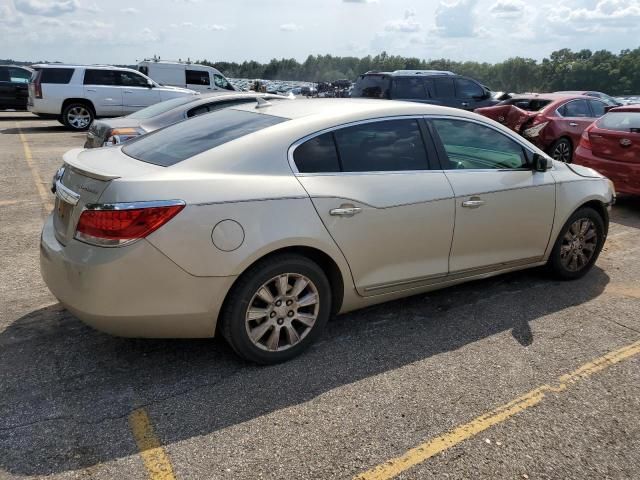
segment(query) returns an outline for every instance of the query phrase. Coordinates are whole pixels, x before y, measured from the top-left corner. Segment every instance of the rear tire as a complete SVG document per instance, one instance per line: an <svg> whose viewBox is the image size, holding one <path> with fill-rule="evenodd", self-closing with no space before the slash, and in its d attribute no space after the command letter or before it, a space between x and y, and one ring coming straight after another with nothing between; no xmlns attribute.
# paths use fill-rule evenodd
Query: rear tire
<svg viewBox="0 0 640 480"><path fill-rule="evenodd" d="M564 280L570 280L577 279L585 275L592 268L602 249L606 236L604 222L600 214L592 208L584 207L573 213L559 233L548 262L548 266L555 277Z"/></svg>
<svg viewBox="0 0 640 480"><path fill-rule="evenodd" d="M549 150L549 152L553 159L567 163L572 163L573 157L573 146L570 140L566 138L561 138L554 142Z"/></svg>
<svg viewBox="0 0 640 480"><path fill-rule="evenodd" d="M319 337L330 315L331 309L331 287L323 270L314 262L303 256L294 254L282 254L262 260L245 272L237 281L226 300L221 316L220 332L237 354L247 360L261 364L274 364L288 360L300 354Z"/></svg>
<svg viewBox="0 0 640 480"><path fill-rule="evenodd" d="M68 128L75 131L84 131L88 129L95 117L95 114L92 107L88 104L83 102L71 102L65 106L62 112L62 123Z"/></svg>

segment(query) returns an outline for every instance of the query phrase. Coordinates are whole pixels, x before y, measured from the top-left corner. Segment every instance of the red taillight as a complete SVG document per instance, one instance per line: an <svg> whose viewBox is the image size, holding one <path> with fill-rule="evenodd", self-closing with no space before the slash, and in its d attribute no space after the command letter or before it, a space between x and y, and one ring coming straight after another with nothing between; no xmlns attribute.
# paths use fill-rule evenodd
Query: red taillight
<svg viewBox="0 0 640 480"><path fill-rule="evenodd" d="M38 71L35 76L34 81L34 89L35 97L39 99L43 99L42 90L42 86L41 81L42 71Z"/></svg>
<svg viewBox="0 0 640 480"><path fill-rule="evenodd" d="M153 206L138 208L108 209L97 209L85 210L81 215L76 228L76 238L87 243L103 246L119 246L144 237L161 227L176 215L184 208L184 203L164 206Z"/></svg>
<svg viewBox="0 0 640 480"><path fill-rule="evenodd" d="M592 145L589 136L590 127L588 127L588 128L584 130L581 136L578 146L583 148L585 149L592 150Z"/></svg>

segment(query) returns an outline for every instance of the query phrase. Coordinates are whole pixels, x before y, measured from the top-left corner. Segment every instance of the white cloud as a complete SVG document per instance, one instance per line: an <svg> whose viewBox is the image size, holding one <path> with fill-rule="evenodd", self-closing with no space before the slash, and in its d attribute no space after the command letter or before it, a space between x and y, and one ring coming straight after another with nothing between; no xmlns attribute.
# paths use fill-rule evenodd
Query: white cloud
<svg viewBox="0 0 640 480"><path fill-rule="evenodd" d="M416 15L414 11L408 10L405 12L404 19L392 20L385 24L385 30L395 32L412 33L420 31L422 29L422 25L416 20Z"/></svg>
<svg viewBox="0 0 640 480"><path fill-rule="evenodd" d="M359 3L363 4L370 3L377 3L377 0L343 0L344 3Z"/></svg>
<svg viewBox="0 0 640 480"><path fill-rule="evenodd" d="M129 8L124 8L120 10L122 13L129 14L138 14L140 11L137 9L133 7L127 7Z"/></svg>
<svg viewBox="0 0 640 480"><path fill-rule="evenodd" d="M624 31L628 29L638 29L640 26L640 2L637 0L600 0L593 9L585 8L569 8L565 6L556 9L549 17L549 21L555 24L559 24L576 31L592 33L616 30Z"/></svg>
<svg viewBox="0 0 640 480"><path fill-rule="evenodd" d="M281 31L291 32L296 31L302 30L303 26L293 23L286 23L288 24L283 24L279 27Z"/></svg>
<svg viewBox="0 0 640 480"><path fill-rule="evenodd" d="M499 0L491 6L489 10L491 14L498 18L503 19L513 19L520 18L524 12L525 4L520 0Z"/></svg>
<svg viewBox="0 0 640 480"><path fill-rule="evenodd" d="M204 29L208 31L225 31L229 29L229 25L212 24L210 25L204 25Z"/></svg>
<svg viewBox="0 0 640 480"><path fill-rule="evenodd" d="M14 0L16 10L29 15L52 16L58 16L67 13L75 12L79 7L78 0Z"/></svg>
<svg viewBox="0 0 640 480"><path fill-rule="evenodd" d="M478 0L453 0L447 1L441 0L437 8L435 21L436 29L436 33L444 37L471 37L476 36L475 17L473 10Z"/></svg>
<svg viewBox="0 0 640 480"><path fill-rule="evenodd" d="M21 26L23 22L23 18L21 14L15 12L8 6L4 5L0 5L0 26L7 26L16 27Z"/></svg>

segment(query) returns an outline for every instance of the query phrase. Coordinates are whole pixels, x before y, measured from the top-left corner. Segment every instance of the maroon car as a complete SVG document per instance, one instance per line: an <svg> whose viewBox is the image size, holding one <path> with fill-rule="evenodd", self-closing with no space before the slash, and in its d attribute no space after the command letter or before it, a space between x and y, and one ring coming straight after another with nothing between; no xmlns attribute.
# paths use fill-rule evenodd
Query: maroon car
<svg viewBox="0 0 640 480"><path fill-rule="evenodd" d="M640 104L613 108L604 116L585 129L574 156L575 163L593 168L613 181L617 192L625 194L640 195Z"/></svg>
<svg viewBox="0 0 640 480"><path fill-rule="evenodd" d="M551 94L523 94L507 99L492 107L479 108L474 111L502 123L523 136L540 148L548 152L553 158L571 164L574 150L578 143L585 128L591 124L595 119L604 115L607 104L602 100L592 97L581 95Z"/></svg>

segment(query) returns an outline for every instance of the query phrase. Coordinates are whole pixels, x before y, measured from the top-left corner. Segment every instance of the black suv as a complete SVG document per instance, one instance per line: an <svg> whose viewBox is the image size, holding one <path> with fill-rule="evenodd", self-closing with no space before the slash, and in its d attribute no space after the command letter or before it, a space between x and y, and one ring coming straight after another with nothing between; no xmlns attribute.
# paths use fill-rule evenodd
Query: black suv
<svg viewBox="0 0 640 480"><path fill-rule="evenodd" d="M29 68L10 65L0 65L0 110L7 109L26 110L27 106L28 92L28 84L33 71Z"/></svg>
<svg viewBox="0 0 640 480"><path fill-rule="evenodd" d="M371 71L359 76L351 93L351 97L362 97L412 101L458 108L472 111L477 108L495 105L498 101L493 98L490 90L475 80L446 71L426 70L399 70L391 72L381 72Z"/></svg>

